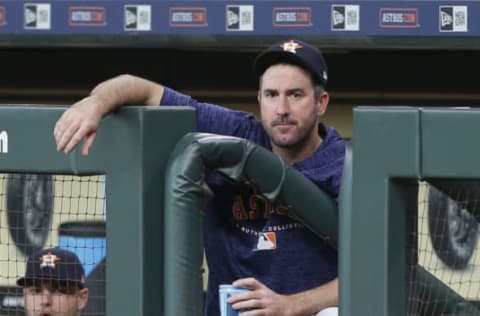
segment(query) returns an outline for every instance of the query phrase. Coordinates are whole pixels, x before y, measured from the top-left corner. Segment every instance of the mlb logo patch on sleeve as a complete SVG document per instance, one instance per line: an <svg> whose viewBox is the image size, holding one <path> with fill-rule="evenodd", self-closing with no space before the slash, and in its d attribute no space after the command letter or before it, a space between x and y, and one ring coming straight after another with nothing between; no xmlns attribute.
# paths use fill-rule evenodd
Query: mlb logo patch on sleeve
<svg viewBox="0 0 480 316"><path fill-rule="evenodd" d="M276 240L276 236L275 232L260 232L258 236L258 240L256 250L271 250L276 249L277 244Z"/></svg>

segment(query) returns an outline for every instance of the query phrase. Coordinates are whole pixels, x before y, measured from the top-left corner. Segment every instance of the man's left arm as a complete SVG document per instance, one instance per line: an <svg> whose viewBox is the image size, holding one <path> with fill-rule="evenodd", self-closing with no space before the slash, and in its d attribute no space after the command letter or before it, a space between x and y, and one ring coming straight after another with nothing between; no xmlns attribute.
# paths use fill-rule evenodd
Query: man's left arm
<svg viewBox="0 0 480 316"><path fill-rule="evenodd" d="M252 291L250 291L233 296L228 301L235 310L251 309L253 310L242 312L241 316L270 315L309 316L329 307L338 306L338 278L335 279L321 286L301 292L289 295L284 295L276 293L254 278L244 278L234 282L232 286L248 288Z"/></svg>

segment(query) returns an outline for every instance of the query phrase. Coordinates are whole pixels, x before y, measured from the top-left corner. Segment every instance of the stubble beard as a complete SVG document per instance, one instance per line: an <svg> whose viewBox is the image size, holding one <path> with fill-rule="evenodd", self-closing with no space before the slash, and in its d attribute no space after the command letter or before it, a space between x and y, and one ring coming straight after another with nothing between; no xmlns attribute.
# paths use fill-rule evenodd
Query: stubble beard
<svg viewBox="0 0 480 316"><path fill-rule="evenodd" d="M300 148L306 144L309 140L310 136L315 128L317 123L315 119L303 128L299 127L297 122L289 122L293 124L289 127L294 129L294 134L284 135L275 131L276 126L278 125L278 121L274 121L270 123L269 128L265 129L273 145L283 149L291 150L296 148Z"/></svg>

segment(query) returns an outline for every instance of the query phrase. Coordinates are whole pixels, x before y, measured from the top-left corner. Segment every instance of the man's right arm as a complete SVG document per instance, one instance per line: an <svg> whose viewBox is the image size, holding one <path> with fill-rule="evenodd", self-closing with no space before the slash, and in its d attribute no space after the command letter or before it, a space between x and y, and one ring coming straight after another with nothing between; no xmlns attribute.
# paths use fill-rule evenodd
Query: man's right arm
<svg viewBox="0 0 480 316"><path fill-rule="evenodd" d="M82 140L85 140L82 150L82 155L88 155L89 150L94 141L98 127L103 117L117 108L123 105L159 105L164 93L164 86L148 80L130 75L121 75L98 84L91 92L90 95L74 104L64 112L56 124L54 130L54 134L57 145L57 150L67 153L71 152Z"/></svg>

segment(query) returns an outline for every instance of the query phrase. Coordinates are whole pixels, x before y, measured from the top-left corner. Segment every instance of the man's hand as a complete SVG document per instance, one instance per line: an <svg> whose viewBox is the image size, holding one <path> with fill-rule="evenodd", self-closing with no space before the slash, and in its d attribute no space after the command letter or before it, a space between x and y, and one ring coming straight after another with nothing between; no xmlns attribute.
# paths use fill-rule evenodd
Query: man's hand
<svg viewBox="0 0 480 316"><path fill-rule="evenodd" d="M312 289L288 295L283 295L276 293L260 282L253 278L245 278L234 281L233 286L247 288L251 291L235 295L228 299L228 303L232 304L232 307L237 310L247 309L241 312L241 316L273 315L284 316L307 316L312 315L329 307L334 307L338 306L338 278L327 283Z"/></svg>
<svg viewBox="0 0 480 316"><path fill-rule="evenodd" d="M98 84L92 91L89 96L72 105L61 117L56 124L54 130L54 134L57 145L57 150L67 153L71 152L82 140L85 140L82 149L82 154L87 155L94 141L98 127L103 116L124 104L141 105L159 105L164 93L164 87L154 82L138 77L126 74L115 77Z"/></svg>
<svg viewBox="0 0 480 316"><path fill-rule="evenodd" d="M82 149L82 154L87 156L94 141L96 134L96 132L102 118L102 114L98 111L99 107L99 102L102 102L95 95L91 95L74 104L68 109L65 111L57 122L54 129L54 134L57 146L57 150L66 153L70 152L83 140L85 140Z"/></svg>
<svg viewBox="0 0 480 316"><path fill-rule="evenodd" d="M291 298L287 295L281 295L276 293L254 278L245 278L237 280L233 284L233 286L247 288L251 290L250 291L233 296L228 299L228 303L230 303L235 310L241 310L240 316L252 316L261 315L268 316L273 315L277 316L288 315L293 315L290 309L292 306Z"/></svg>

